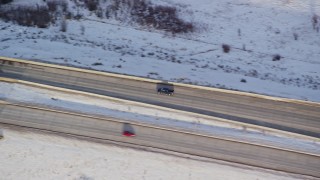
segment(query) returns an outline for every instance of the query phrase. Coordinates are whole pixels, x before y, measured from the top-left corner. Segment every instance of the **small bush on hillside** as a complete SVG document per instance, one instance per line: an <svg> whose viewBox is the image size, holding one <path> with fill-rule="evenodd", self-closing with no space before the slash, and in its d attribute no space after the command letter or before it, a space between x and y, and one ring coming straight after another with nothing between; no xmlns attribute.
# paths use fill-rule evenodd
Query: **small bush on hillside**
<svg viewBox="0 0 320 180"><path fill-rule="evenodd" d="M72 12L67 12L65 15L65 19L72 19L74 16Z"/></svg>
<svg viewBox="0 0 320 180"><path fill-rule="evenodd" d="M101 7L99 7L96 11L95 13L97 17L102 18L103 18L103 11Z"/></svg>
<svg viewBox="0 0 320 180"><path fill-rule="evenodd" d="M140 24L154 27L156 29L164 30L173 33L184 33L191 32L195 29L192 23L185 22L184 20L178 18L177 11L175 7L163 6L152 6L148 4L147 5L145 1L139 1L134 4L134 5L132 9L131 14L136 21Z"/></svg>
<svg viewBox="0 0 320 180"><path fill-rule="evenodd" d="M275 54L277 55L274 55L272 60L274 61L278 61L282 58L279 54Z"/></svg>
<svg viewBox="0 0 320 180"><path fill-rule="evenodd" d="M47 0L47 4L49 11L54 12L56 12L59 7L61 7L62 11L65 12L67 11L68 5L66 1L64 0Z"/></svg>
<svg viewBox="0 0 320 180"><path fill-rule="evenodd" d="M97 10L97 9L99 5L99 0L84 0L84 2L86 6L89 10L89 11L93 11Z"/></svg>
<svg viewBox="0 0 320 180"><path fill-rule="evenodd" d="M83 15L79 13L77 14L73 17L75 20L78 20L82 18L83 16Z"/></svg>
<svg viewBox="0 0 320 180"><path fill-rule="evenodd" d="M153 5L145 0L114 0L107 8L104 14L108 19L112 17L117 19L121 19L125 21L129 19L138 24L144 26L152 27L156 29L162 30L173 33L185 33L194 31L194 27L192 23L186 22L178 17L178 14L176 8L167 6Z"/></svg>
<svg viewBox="0 0 320 180"><path fill-rule="evenodd" d="M318 33L320 29L320 22L319 24L320 18L320 16L319 16L315 14L314 14L312 18L312 21L313 29L317 31Z"/></svg>
<svg viewBox="0 0 320 180"><path fill-rule="evenodd" d="M80 28L81 34L84 35L85 33L85 29L84 25L81 25Z"/></svg>
<svg viewBox="0 0 320 180"><path fill-rule="evenodd" d="M62 18L60 29L60 31L65 32L67 31L67 23L65 17L63 20Z"/></svg>
<svg viewBox="0 0 320 180"><path fill-rule="evenodd" d="M299 37L297 33L293 33L294 39L294 40L298 40L298 36Z"/></svg>
<svg viewBox="0 0 320 180"><path fill-rule="evenodd" d="M225 44L223 44L222 47L224 53L229 53L231 48L230 47L229 45Z"/></svg>
<svg viewBox="0 0 320 180"><path fill-rule="evenodd" d="M53 12L51 11L56 11L57 9L57 5L56 1L47 1L47 4L49 11Z"/></svg>
<svg viewBox="0 0 320 180"><path fill-rule="evenodd" d="M0 4L6 4L12 2L14 0L0 0Z"/></svg>
<svg viewBox="0 0 320 180"><path fill-rule="evenodd" d="M154 27L158 29L162 29L173 33L184 33L188 32L193 31L193 25L190 23L185 22L177 17L177 13L176 8L172 7L162 6L155 6L154 8L150 7L149 8L150 16L144 19L146 19L147 24L151 24ZM150 21L148 23L147 19L148 20Z"/></svg>
<svg viewBox="0 0 320 180"><path fill-rule="evenodd" d="M0 10L0 18L6 21L10 21L14 23L16 23L23 26L33 26L41 28L45 28L49 26L51 24L49 23L54 23L60 17L64 15L62 14L66 15L66 18L70 18L72 17L72 13L71 12L67 12L68 10L68 3L64 0L46 0L46 5L42 6L37 5L36 7L26 6L19 6L3 9ZM62 31L66 30L65 26L62 23ZM60 13L61 11L65 13Z"/></svg>
<svg viewBox="0 0 320 180"><path fill-rule="evenodd" d="M174 34L179 33L186 33L194 31L194 25L178 17L177 9L173 7L152 4L147 0L108 0L108 7L103 7L99 0L75 0L76 5L79 6L86 7L89 11L93 11L99 18L114 18L117 20L124 22L133 22L140 25L154 28L159 30L163 30ZM63 17L67 19L79 19L83 16L78 12L74 17L73 13L68 11L68 4L66 0L42 0L46 2L46 5L44 6L34 8L30 7L17 7L5 10L1 9L0 12L0 18L1 18L7 21L11 21L24 26L36 26L42 28L48 27L50 23L60 22L59 20ZM13 0L0 0L1 3L7 3ZM107 3L107 0L103 1Z"/></svg>
<svg viewBox="0 0 320 180"><path fill-rule="evenodd" d="M0 12L0 18L4 19L6 21L11 21L20 25L27 26L35 26L41 28L46 28L50 24L51 18L47 7L45 6L41 6L36 8L32 7L20 7L8 9Z"/></svg>
<svg viewBox="0 0 320 180"><path fill-rule="evenodd" d="M94 66L103 65L103 64L99 62L96 62L92 64Z"/></svg>

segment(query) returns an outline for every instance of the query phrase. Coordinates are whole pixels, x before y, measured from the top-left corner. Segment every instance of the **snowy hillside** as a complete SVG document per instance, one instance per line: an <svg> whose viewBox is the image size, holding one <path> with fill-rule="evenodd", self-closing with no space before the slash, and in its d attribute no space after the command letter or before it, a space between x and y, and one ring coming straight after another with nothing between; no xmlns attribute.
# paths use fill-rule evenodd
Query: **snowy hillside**
<svg viewBox="0 0 320 180"><path fill-rule="evenodd" d="M130 6L121 5L111 12L113 0L100 0L97 9L91 10L78 0L67 1L66 10L61 5L59 16L45 28L22 26L6 20L4 13L0 14L3 20L0 21L0 55L3 56L34 60L41 60L78 66L100 70L194 84L286 97L315 101L320 101L320 31L320 1L314 0L207 0L152 0L148 10L142 11L150 16L150 6L154 10L163 8L171 12L176 12L178 17L173 21L191 28L189 32L178 32L173 34L160 24L154 24L145 22L129 13ZM1 6L2 13L19 5L38 7L47 6L47 2L40 0L24 1L26 0L13 0L13 2ZM155 13L157 18L163 15Z"/></svg>

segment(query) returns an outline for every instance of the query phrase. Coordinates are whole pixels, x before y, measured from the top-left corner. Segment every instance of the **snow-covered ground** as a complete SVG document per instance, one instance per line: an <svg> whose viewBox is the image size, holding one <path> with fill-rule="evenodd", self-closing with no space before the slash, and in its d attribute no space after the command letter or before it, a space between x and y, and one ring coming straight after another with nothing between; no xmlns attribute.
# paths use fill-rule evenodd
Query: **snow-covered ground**
<svg viewBox="0 0 320 180"><path fill-rule="evenodd" d="M95 14L80 8L84 18L77 20L67 20L67 32L60 32L60 22L45 29L21 26L0 20L0 56L47 61L106 71L147 77L172 81L224 88L320 102L320 34L312 26L312 17L320 14L320 1L315 0L150 0L153 3L177 8L179 16L195 25L196 29L194 33L172 35L162 31L112 19L99 19ZM188 158L126 148L108 144L102 144L32 131L18 130L0 126L4 131L4 138L0 140L0 179L128 179L273 179L309 179L304 176L293 176L288 174L213 160ZM187 130L223 137L276 146L318 154L320 153L320 142L251 129L242 129L236 126L221 122L171 111L166 113L162 110L131 104L127 104L79 95L73 96L64 93L5 83L0 83L0 99L74 111L83 113L120 118L129 121ZM14 0L15 5L28 5L43 4L44 0ZM230 53L223 53L221 44L231 45ZM75 12L79 10L72 1L67 0L71 11ZM278 54L282 57L279 61L273 61L273 57Z"/></svg>
<svg viewBox="0 0 320 180"><path fill-rule="evenodd" d="M97 179L101 180L120 179L141 180L145 179L152 180L166 180L170 179L181 180L200 180L205 179L228 180L240 179L251 180L258 180L268 179L272 180L307 179L311 179L305 176L292 175L285 173L267 170L219 161L176 154L183 157L168 155L167 152L153 152L127 148L115 145L98 143L72 138L67 138L51 134L34 131L20 130L0 126L4 131L5 138L0 139L0 163L1 161L0 175L2 180L21 179L34 179L32 180L53 179L92 180Z"/></svg>
<svg viewBox="0 0 320 180"><path fill-rule="evenodd" d="M20 26L0 21L0 55L4 56L35 60L41 60L78 66L100 70L167 80L172 81L224 88L313 101L320 101L320 32L313 28L312 19L315 15L320 15L320 0L196 0L152 0L151 3L176 7L180 17L195 24L196 28L194 33L172 35L158 30L118 21L114 19L101 19L84 9L79 10L85 17L79 20L67 20L67 32L60 32L60 22L45 29ZM222 52L221 44L227 44L231 46L231 51L227 53ZM68 1L70 11L77 11L73 1ZM42 0L31 0L28 4L42 3ZM282 58L278 61L273 61L273 57L277 54ZM21 0L14 0L15 4L20 4L27 1ZM92 65L99 62L103 65ZM316 26L320 26L319 22Z"/></svg>
<svg viewBox="0 0 320 180"><path fill-rule="evenodd" d="M280 131L270 130L253 127L245 127L240 123L238 124L220 120L218 118L214 118L162 108L158 108L155 106L148 106L140 103L85 95L71 92L70 93L38 88L24 85L6 83L0 82L0 88L2 91L0 94L0 100L3 99L9 102L14 102L43 107L66 110L76 112L97 116L108 117L112 117L126 121L130 123L141 123L154 126L174 129L217 137L224 138L272 146L315 154L320 154L320 141L315 138L309 138L292 134L288 134Z"/></svg>

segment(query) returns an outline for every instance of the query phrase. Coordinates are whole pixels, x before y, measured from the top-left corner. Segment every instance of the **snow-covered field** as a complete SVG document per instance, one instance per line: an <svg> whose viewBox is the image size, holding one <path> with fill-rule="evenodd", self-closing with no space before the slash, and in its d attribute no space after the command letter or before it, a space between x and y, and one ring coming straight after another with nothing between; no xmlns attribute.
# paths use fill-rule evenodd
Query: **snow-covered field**
<svg viewBox="0 0 320 180"><path fill-rule="evenodd" d="M320 101L320 33L315 29L320 26L320 19L313 29L312 18L320 16L320 1L316 0L199 0L152 0L151 3L176 7L181 18L193 23L197 29L192 33L171 35L162 31L112 19L100 18L84 9L79 9L85 17L79 20L67 20L67 32L60 32L60 23L55 24L46 29L19 26L8 22L0 21L0 55L25 59L41 60L78 66L100 70L167 80L172 81L224 88L313 101ZM230 53L223 53L221 44L231 45ZM68 1L70 11L77 11L73 1ZM28 1L28 5L37 3L42 4L42 0ZM21 0L13 0L16 5L27 1ZM280 55L280 60L273 61L274 55Z"/></svg>
<svg viewBox="0 0 320 180"><path fill-rule="evenodd" d="M265 179L276 180L303 179L310 179L305 176L290 175L290 174L250 167L218 161L181 155L181 157L166 154L166 152L159 153L127 148L115 145L98 143L72 138L67 138L53 134L43 133L35 131L20 130L0 126L4 131L4 138L0 140L0 160L1 164L0 173L1 180L30 179L36 180L49 179L98 180L120 179L141 180L146 179L151 180L167 180L171 179L178 180L200 180L205 179L228 180L240 179L251 180L261 180Z"/></svg>

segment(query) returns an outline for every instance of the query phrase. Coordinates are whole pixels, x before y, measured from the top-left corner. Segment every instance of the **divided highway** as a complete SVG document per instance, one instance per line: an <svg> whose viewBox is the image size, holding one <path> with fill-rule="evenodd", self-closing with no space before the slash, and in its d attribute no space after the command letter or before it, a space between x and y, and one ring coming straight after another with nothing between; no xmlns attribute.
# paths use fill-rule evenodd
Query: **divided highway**
<svg viewBox="0 0 320 180"><path fill-rule="evenodd" d="M262 97L255 95L243 95L243 93L232 92L207 88L201 88L175 83L170 84L159 81L100 72L42 63L37 63L29 61L17 60L2 57L0 60L0 77L5 77L28 81L60 87L88 92L135 101L177 109L192 112L223 118L232 121L236 121L253 124L320 138L320 103L303 102L299 101L288 102L270 97ZM170 96L158 95L156 92L157 88L166 86L174 89L176 95Z"/></svg>
<svg viewBox="0 0 320 180"><path fill-rule="evenodd" d="M0 101L0 123L10 124L27 127L43 129L77 135L123 142L149 147L153 147L167 150L201 156L249 165L265 168L300 174L309 175L315 177L320 177L320 154L310 154L272 147L241 142L179 131L172 129L167 129L138 124L131 124L117 119L96 117L66 112L34 107L19 105ZM125 130L135 131L136 137L124 137L121 133Z"/></svg>

